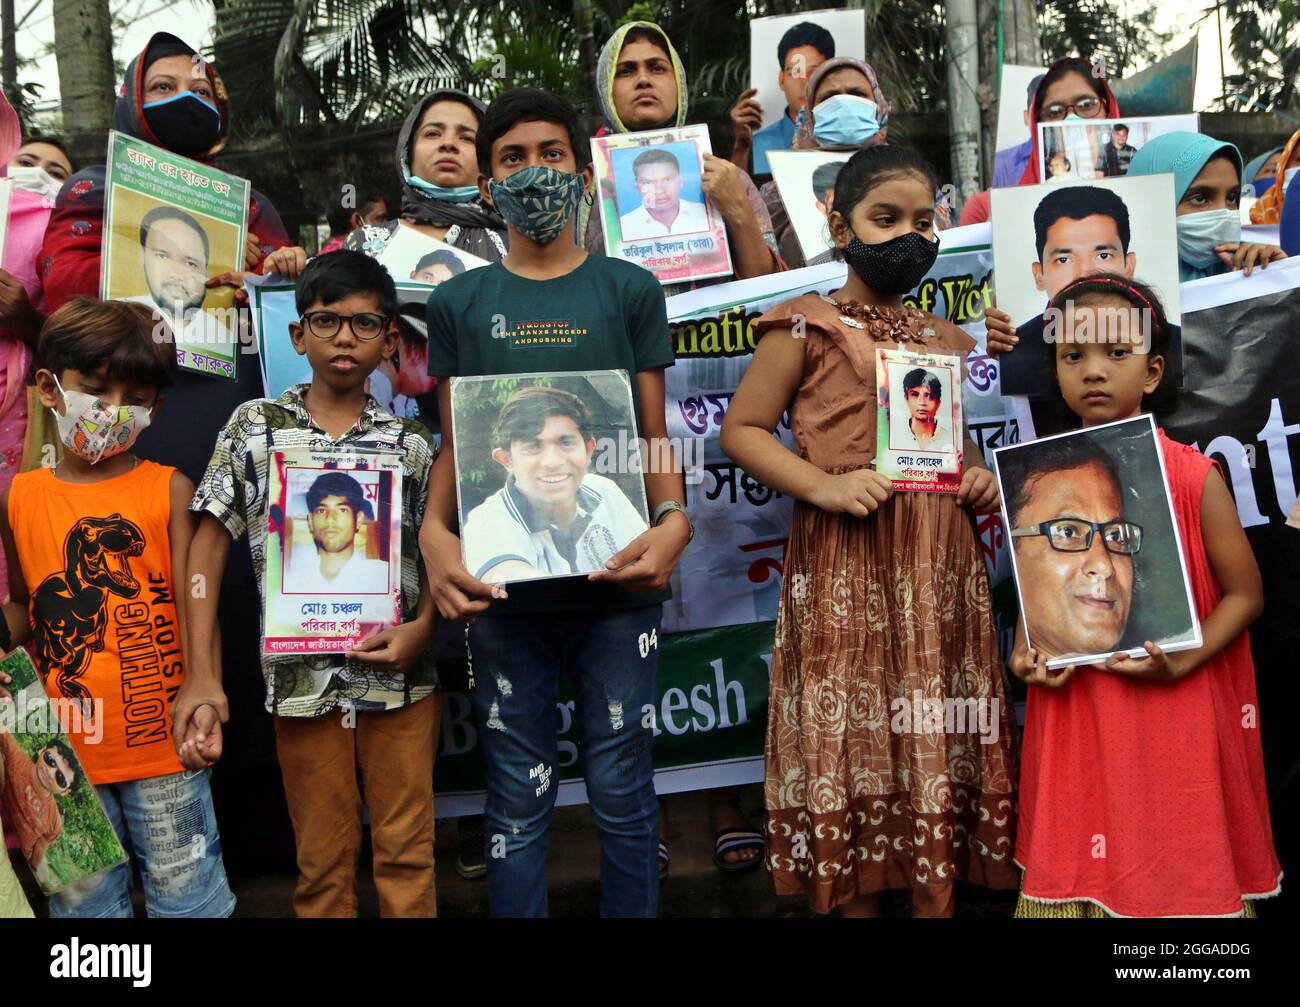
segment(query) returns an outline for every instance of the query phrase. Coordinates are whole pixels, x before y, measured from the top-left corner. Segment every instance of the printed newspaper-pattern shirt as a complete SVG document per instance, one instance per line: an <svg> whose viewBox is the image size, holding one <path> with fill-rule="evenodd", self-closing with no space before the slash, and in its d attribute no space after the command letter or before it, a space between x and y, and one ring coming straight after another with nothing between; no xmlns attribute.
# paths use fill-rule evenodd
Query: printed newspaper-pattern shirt
<svg viewBox="0 0 1300 1007"><path fill-rule="evenodd" d="M403 623L415 617L419 596L419 567L418 530L424 515L428 479L435 453L422 426L415 421L399 419L384 411L371 396L357 424L336 441L312 421L303 399L309 386L301 383L286 390L277 400L256 399L239 406L219 435L216 447L189 509L214 515L236 540L247 534L259 591L264 593L270 453L292 448L388 451L402 457L401 571ZM268 711L279 716L302 717L318 716L337 708L371 711L399 708L425 698L438 687L437 671L430 653L405 673L391 673L336 654L265 655L261 657ZM259 605L259 624L263 623L264 607Z"/></svg>

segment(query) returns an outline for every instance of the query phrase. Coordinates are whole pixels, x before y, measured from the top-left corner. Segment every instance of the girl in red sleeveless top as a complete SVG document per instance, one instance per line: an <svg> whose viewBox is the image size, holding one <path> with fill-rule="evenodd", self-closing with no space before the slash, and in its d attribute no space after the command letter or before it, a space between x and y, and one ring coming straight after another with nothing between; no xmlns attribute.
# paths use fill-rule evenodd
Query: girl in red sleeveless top
<svg viewBox="0 0 1300 1007"><path fill-rule="evenodd" d="M1202 647L1169 655L1149 641L1140 660L1114 655L1103 665L1047 671L1044 654L1028 649L1019 629L1010 669L1030 685L1023 744L1016 860L1024 870L1017 916L1254 916L1252 901L1280 891L1280 867L1273 848L1264 774L1255 679L1247 628L1262 610L1262 581L1231 496L1215 463L1193 448L1170 440L1160 430L1159 439L1203 635ZM1132 346L1127 339L1056 343L1055 375L1062 398L1086 427L1129 418L1160 406L1168 329L1160 303L1144 285L1110 274L1085 277L1062 289L1052 306L1061 312L1072 301L1074 323L1100 333L1116 307L1150 320L1150 346Z"/></svg>

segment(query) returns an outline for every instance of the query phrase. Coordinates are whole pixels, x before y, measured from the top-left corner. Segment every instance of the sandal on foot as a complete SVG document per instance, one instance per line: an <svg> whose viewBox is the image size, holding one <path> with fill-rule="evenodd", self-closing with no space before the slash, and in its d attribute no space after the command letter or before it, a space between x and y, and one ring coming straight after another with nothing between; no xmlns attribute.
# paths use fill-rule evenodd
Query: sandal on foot
<svg viewBox="0 0 1300 1007"><path fill-rule="evenodd" d="M739 873L759 866L763 861L762 855L765 850L765 842L762 834L749 827L730 827L722 829L716 836L713 860L715 866L724 873ZM744 859L734 862L728 862L725 858L726 853L751 849L758 851L759 855L749 859Z"/></svg>

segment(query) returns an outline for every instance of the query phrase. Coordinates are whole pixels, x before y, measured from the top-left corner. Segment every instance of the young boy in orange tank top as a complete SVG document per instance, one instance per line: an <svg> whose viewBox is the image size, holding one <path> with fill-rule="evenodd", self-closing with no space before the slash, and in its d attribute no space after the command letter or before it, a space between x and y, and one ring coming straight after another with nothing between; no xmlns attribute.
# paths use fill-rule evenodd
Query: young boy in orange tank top
<svg viewBox="0 0 1300 1007"><path fill-rule="evenodd" d="M0 531L8 563L10 596L0 628L0 651L33 640L46 691L70 703L65 728L125 848L136 852L149 916L230 916L235 903L224 869L206 768L196 754L183 765L171 738L171 704L185 677L185 644L186 560L195 525L187 507L195 487L180 471L135 457L130 450L138 434L152 422L162 401L161 390L175 382L177 364L169 332L160 337L149 309L125 302L74 298L47 318L40 335L36 383L42 405L54 413L64 451L58 463L19 475L0 499ZM132 917L132 866L129 862L81 880L50 897L51 917Z"/></svg>

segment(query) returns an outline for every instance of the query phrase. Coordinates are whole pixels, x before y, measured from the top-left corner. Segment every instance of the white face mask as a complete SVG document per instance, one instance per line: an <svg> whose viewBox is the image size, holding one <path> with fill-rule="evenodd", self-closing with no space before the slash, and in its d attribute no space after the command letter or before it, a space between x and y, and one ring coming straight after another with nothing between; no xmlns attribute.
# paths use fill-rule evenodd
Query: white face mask
<svg viewBox="0 0 1300 1007"><path fill-rule="evenodd" d="M1300 166L1287 169L1284 175L1283 186L1283 193L1290 184L1300 170Z"/></svg>
<svg viewBox="0 0 1300 1007"><path fill-rule="evenodd" d="M1241 217L1237 210L1223 209L1197 212L1176 216L1176 227L1180 261L1202 269L1220 261L1214 250L1217 245L1241 242Z"/></svg>
<svg viewBox="0 0 1300 1007"><path fill-rule="evenodd" d="M63 184L63 181L53 177L45 169L38 166L18 166L10 165L6 175L13 180L15 188L46 196L52 204Z"/></svg>

